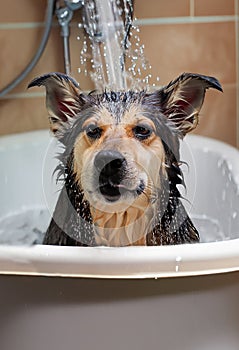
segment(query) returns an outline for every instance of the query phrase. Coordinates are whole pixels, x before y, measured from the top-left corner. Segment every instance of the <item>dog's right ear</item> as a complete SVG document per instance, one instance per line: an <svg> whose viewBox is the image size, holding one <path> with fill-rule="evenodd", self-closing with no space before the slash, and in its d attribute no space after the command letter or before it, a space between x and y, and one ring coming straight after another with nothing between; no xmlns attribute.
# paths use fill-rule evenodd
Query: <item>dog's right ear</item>
<svg viewBox="0 0 239 350"><path fill-rule="evenodd" d="M56 133L73 118L77 115L81 109L84 102L79 87L78 83L72 78L67 75L60 73L51 73L35 78L28 86L28 88L36 86L45 86L46 90L46 105L48 110L51 130Z"/></svg>
<svg viewBox="0 0 239 350"><path fill-rule="evenodd" d="M207 88L213 88L220 91L223 91L219 82L216 78L199 74L191 73L184 73L161 89L160 93L161 99L161 107L164 114L175 126L182 137L192 130L198 125L199 117L198 118L204 99Z"/></svg>
<svg viewBox="0 0 239 350"><path fill-rule="evenodd" d="M191 73L182 73L179 77L172 81L167 85L156 91L150 95L146 95L144 104L151 104L157 106L161 112L172 124L180 137L182 138L196 127L198 123L199 115L204 99L207 88L213 88L220 91L223 91L219 82L216 78L199 74Z"/></svg>

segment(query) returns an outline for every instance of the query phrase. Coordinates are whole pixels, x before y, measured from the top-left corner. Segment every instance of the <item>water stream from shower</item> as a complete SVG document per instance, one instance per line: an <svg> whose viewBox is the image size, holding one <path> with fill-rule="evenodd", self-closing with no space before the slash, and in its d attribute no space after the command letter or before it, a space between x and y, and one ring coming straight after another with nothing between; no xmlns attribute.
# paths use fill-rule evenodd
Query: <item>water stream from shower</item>
<svg viewBox="0 0 239 350"><path fill-rule="evenodd" d="M80 62L81 66L78 71L84 71L86 75L89 74L98 90L106 89L122 91L128 89L138 90L148 86L151 75L150 73L151 67L146 60L144 54L144 45L140 44L140 39L138 34L139 30L134 24L133 19L133 5L132 0L87 0L83 7L83 24L86 34L83 39L83 46L80 55ZM87 63L90 58L91 64L91 72L87 67ZM80 36L77 39L82 40Z"/></svg>

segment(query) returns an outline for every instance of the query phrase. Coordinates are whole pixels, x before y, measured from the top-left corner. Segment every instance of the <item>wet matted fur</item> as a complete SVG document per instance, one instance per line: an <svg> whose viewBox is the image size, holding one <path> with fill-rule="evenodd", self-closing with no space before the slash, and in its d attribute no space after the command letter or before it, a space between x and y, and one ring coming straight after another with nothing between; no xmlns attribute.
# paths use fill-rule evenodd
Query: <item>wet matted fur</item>
<svg viewBox="0 0 239 350"><path fill-rule="evenodd" d="M132 91L121 92L107 91L101 93L93 92L86 94L80 91L77 83L70 77L60 73L50 73L33 80L28 86L46 86L46 99L51 129L64 148L64 152L60 155L59 176L64 182L52 219L44 239L44 244L92 246L100 245L113 246L142 245L164 245L199 242L199 235L185 209L177 186L184 183L180 167L179 140L198 125L198 115L204 99L206 89L213 88L222 91L220 84L215 78L191 73L184 73L167 85L152 93L145 91L136 92Z"/></svg>

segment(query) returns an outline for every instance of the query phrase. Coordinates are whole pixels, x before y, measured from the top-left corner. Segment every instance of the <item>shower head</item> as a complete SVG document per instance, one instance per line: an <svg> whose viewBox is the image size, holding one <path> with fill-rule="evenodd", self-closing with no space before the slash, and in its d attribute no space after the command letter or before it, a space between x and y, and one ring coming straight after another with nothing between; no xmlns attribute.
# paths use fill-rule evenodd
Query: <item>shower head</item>
<svg viewBox="0 0 239 350"><path fill-rule="evenodd" d="M66 0L64 1L66 6L71 10L74 11L80 8L84 5L84 0Z"/></svg>

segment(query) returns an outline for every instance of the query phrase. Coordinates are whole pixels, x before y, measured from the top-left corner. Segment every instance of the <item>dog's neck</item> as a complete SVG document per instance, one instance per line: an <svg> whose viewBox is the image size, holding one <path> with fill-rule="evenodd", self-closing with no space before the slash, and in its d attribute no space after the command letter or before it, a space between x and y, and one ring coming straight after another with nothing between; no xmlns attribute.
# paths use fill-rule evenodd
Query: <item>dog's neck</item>
<svg viewBox="0 0 239 350"><path fill-rule="evenodd" d="M97 245L112 246L146 245L146 234L150 231L151 227L152 220L154 216L154 208L151 206L146 207L145 209L135 206L131 206L124 211L112 213L108 213L97 209L91 209L92 220L95 226L95 240Z"/></svg>
<svg viewBox="0 0 239 350"><path fill-rule="evenodd" d="M90 241L94 241L96 246L118 246L141 245L146 245L146 237L151 228L152 220L155 215L156 205L151 203L147 196L141 196L139 197L129 205L122 206L121 210L114 210L112 213L112 208L116 208L115 204L111 204L111 210L101 205L101 207L97 208L89 203L85 197L84 193L78 184L72 171L68 168L65 173L66 174L65 181L66 189L68 197L80 220L82 219L88 222L92 228L89 239ZM79 241L80 237L81 233L79 233Z"/></svg>

